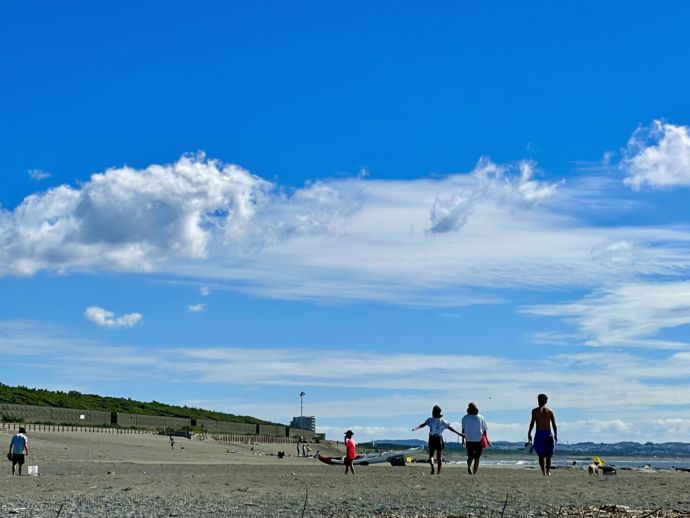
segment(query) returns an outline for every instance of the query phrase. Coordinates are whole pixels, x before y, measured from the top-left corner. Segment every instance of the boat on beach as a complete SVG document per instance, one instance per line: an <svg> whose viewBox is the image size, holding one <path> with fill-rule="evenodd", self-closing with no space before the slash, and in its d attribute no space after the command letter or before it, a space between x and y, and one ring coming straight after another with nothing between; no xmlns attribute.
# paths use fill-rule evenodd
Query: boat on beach
<svg viewBox="0 0 690 518"><path fill-rule="evenodd" d="M393 451L377 453L361 454L356 457L353 461L353 465L365 465L383 463L389 462L392 465L404 465L406 456L415 454L423 449L420 447L410 449L401 451ZM323 463L331 465L343 465L345 460L345 456L335 457L318 455L317 458Z"/></svg>

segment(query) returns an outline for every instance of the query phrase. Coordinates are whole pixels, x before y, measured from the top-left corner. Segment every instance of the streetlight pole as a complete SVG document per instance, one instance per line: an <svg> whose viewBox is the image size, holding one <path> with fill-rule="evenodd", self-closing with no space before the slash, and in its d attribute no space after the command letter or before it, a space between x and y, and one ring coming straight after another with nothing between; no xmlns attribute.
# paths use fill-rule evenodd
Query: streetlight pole
<svg viewBox="0 0 690 518"><path fill-rule="evenodd" d="M301 391L299 395L300 397L300 417L303 417L303 397L307 394L303 391Z"/></svg>

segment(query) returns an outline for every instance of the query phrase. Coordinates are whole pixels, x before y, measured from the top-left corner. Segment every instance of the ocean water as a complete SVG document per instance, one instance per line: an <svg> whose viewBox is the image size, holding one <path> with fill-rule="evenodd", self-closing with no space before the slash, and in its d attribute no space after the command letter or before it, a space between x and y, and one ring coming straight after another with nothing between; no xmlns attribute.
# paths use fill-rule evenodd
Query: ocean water
<svg viewBox="0 0 690 518"><path fill-rule="evenodd" d="M663 470L668 470L673 468L680 469L690 469L690 458L685 457L681 458L635 457L612 457L604 459L607 465L619 468ZM538 466L538 460L536 456L530 457L493 459L489 458L482 458L481 464L489 466ZM575 457L556 456L552 458L552 465L555 467L580 467L584 470L591 462L591 458L579 456ZM453 459L452 463L463 464L464 460Z"/></svg>

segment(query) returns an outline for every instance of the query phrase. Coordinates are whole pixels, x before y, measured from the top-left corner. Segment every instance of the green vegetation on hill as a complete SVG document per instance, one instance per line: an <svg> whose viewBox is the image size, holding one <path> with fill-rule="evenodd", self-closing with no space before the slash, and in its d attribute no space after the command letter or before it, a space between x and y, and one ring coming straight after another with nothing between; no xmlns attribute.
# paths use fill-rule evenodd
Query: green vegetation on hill
<svg viewBox="0 0 690 518"><path fill-rule="evenodd" d="M220 421L256 424L273 424L250 416L242 416L191 407L170 405L154 401L148 403L123 398L107 397L91 394L83 394L77 391L64 392L30 388L21 386L13 387L0 383L0 403L24 405L47 406L57 408L68 408L101 411L199 419L209 419Z"/></svg>

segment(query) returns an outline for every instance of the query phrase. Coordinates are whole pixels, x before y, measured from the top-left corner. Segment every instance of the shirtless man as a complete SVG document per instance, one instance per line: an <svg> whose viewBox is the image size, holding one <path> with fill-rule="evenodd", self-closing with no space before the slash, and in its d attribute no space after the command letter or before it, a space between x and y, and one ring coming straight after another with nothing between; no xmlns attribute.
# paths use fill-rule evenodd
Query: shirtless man
<svg viewBox="0 0 690 518"><path fill-rule="evenodd" d="M532 442L532 430L536 423L536 432L533 445L536 452L539 458L539 464L543 475L551 475L551 459L557 439L557 429L554 412L546 406L548 399L547 395L543 394L538 394L538 407L532 410L531 420L528 432L528 441Z"/></svg>

